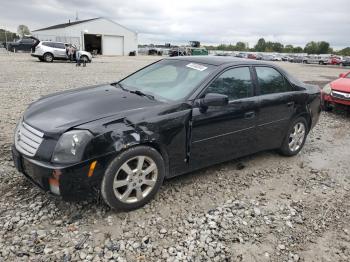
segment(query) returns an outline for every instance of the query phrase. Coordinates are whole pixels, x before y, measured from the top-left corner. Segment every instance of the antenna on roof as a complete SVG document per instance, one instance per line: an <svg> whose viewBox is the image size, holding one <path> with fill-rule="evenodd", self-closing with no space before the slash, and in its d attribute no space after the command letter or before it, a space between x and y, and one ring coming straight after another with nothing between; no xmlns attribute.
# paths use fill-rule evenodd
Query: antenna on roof
<svg viewBox="0 0 350 262"><path fill-rule="evenodd" d="M78 11L76 11L76 19L74 20L78 21L79 19L78 15Z"/></svg>

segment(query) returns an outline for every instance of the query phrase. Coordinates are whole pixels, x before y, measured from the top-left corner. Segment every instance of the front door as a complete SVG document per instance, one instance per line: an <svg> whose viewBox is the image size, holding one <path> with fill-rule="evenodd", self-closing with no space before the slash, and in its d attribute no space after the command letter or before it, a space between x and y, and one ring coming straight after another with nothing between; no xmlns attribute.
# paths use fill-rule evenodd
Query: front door
<svg viewBox="0 0 350 262"><path fill-rule="evenodd" d="M255 125L258 103L257 98L254 94L254 87L251 76L251 71L250 67L238 67L227 70L218 77L208 86L203 94L212 93L226 94L229 98L229 104L225 106L215 107L210 107L205 110L199 107L193 108L192 125L192 140L190 154L190 163L191 169L194 169L210 165L254 152L255 143L256 139L255 134Z"/></svg>
<svg viewBox="0 0 350 262"><path fill-rule="evenodd" d="M54 43L54 56L58 58L67 58L65 45L62 43Z"/></svg>

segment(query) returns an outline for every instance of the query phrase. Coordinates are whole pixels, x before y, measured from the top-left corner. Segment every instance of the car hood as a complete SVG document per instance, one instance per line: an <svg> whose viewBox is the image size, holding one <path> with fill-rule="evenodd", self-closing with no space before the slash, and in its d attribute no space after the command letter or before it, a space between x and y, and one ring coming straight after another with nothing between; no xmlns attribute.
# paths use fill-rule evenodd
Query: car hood
<svg viewBox="0 0 350 262"><path fill-rule="evenodd" d="M54 94L44 97L33 103L29 106L24 115L24 121L31 126L47 134L60 134L73 127L96 120L108 117L114 116L118 119L125 117L137 111L141 111L148 107L154 106L163 103L158 101L152 100L146 97L133 94L111 85L100 85L72 90Z"/></svg>
<svg viewBox="0 0 350 262"><path fill-rule="evenodd" d="M350 93L350 79L348 78L339 78L331 83L331 88L336 91L345 92Z"/></svg>

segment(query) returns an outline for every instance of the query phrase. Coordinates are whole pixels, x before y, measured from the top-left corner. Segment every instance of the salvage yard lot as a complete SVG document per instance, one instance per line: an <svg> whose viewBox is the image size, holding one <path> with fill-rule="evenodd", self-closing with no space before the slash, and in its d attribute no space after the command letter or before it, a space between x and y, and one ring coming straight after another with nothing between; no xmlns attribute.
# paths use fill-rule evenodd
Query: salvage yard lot
<svg viewBox="0 0 350 262"><path fill-rule="evenodd" d="M282 157L275 152L264 152L218 165L166 181L156 198L142 209L130 212L112 212L100 199L75 203L68 203L46 194L30 184L15 169L11 160L10 149L13 131L20 116L30 103L44 95L81 86L112 82L159 58L142 56L136 57L98 57L85 68L66 62L42 63L26 54L0 54L0 261L30 260L41 261L68 261L73 260L104 261L111 259L118 261L193 261L197 260L205 261L350 261L350 118L340 111L322 114L318 125L311 132L302 151L295 158ZM337 67L305 65L279 62L282 67L301 80L322 86L346 70Z"/></svg>

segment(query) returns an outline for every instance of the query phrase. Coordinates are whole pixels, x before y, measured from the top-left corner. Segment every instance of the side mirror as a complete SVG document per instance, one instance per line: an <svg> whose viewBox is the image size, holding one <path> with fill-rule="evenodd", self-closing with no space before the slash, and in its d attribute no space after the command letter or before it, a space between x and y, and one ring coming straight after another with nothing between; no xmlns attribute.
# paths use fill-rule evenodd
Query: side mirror
<svg viewBox="0 0 350 262"><path fill-rule="evenodd" d="M227 105L229 100L227 95L224 95L216 93L209 93L205 95L205 97L200 100L200 106L205 108L213 106L223 106Z"/></svg>
<svg viewBox="0 0 350 262"><path fill-rule="evenodd" d="M339 78L344 78L346 74L345 73L341 73L340 75L339 73Z"/></svg>

